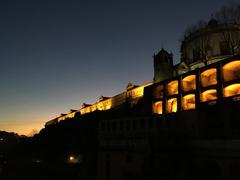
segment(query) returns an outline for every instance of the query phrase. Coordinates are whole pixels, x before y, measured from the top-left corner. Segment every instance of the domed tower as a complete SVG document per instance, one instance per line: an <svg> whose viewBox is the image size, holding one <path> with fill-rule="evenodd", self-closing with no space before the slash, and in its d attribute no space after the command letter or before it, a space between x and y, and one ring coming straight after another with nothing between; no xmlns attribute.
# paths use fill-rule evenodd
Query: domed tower
<svg viewBox="0 0 240 180"><path fill-rule="evenodd" d="M203 26L199 26L198 28L193 31L186 33L181 45L181 62L185 62L190 68L192 70L199 67L219 61L226 58L240 53L239 48L240 50L240 24L220 24L217 20L212 18L207 24Z"/></svg>
<svg viewBox="0 0 240 180"><path fill-rule="evenodd" d="M159 82L173 77L173 68L174 70L173 63L173 57L172 53L168 53L167 51L162 48L159 53L153 56L154 60L154 82Z"/></svg>

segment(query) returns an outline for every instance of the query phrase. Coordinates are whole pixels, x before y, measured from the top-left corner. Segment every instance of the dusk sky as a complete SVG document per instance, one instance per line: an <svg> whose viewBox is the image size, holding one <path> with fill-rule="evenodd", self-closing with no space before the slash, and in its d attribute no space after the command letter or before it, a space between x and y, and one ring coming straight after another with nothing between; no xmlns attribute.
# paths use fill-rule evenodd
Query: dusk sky
<svg viewBox="0 0 240 180"><path fill-rule="evenodd" d="M142 84L153 80L153 54L158 52L162 47L174 54L174 64L178 63L180 55L180 41L186 28L200 20L208 20L215 11L233 1L227 0L170 0L166 1L156 0L77 0L2 0L0 4L0 19L1 23L0 36L0 130L12 131L22 134L27 134L34 129L41 129L46 121L53 119L61 113L67 113L71 109L80 109L82 102L93 103L101 96L112 96L126 90L127 83Z"/></svg>

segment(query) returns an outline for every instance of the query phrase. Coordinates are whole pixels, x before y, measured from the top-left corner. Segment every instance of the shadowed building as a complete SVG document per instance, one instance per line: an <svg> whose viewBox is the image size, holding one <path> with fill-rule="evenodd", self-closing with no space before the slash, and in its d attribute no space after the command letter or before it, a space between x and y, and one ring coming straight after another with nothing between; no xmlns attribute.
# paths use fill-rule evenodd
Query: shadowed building
<svg viewBox="0 0 240 180"><path fill-rule="evenodd" d="M154 60L154 82L159 82L164 80L169 79L173 77L173 55L168 53L167 51L162 48L159 52L159 53L153 56Z"/></svg>

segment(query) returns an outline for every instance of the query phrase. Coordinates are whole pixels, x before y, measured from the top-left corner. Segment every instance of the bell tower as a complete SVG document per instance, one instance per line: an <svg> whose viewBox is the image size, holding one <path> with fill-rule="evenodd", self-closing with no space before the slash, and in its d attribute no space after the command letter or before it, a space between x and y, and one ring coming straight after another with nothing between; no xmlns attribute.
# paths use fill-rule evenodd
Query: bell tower
<svg viewBox="0 0 240 180"><path fill-rule="evenodd" d="M167 51L162 48L159 52L159 53L153 56L154 60L154 82L159 82L173 77L173 69L174 71L173 62L173 57L172 53L168 53Z"/></svg>

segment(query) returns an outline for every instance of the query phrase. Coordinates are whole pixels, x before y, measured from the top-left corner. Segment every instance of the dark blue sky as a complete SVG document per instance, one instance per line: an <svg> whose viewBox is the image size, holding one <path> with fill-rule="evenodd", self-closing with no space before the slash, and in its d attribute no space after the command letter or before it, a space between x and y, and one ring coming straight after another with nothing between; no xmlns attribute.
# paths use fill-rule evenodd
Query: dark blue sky
<svg viewBox="0 0 240 180"><path fill-rule="evenodd" d="M47 121L55 117L59 114L68 112L70 108L79 109L83 102L92 103L96 101L99 96L111 96L125 90L127 83L132 82L136 84L141 84L152 80L153 74L153 65L152 56L163 47L174 54L174 63L179 61L179 52L180 40L186 28L200 20L208 20L214 12L224 5L228 4L231 0L186 0L176 1L171 0L165 1L155 0L115 0L109 1L101 0L80 0L76 1L70 0L2 0L0 4L0 20L1 24L0 35L0 130L15 131L21 133L27 133L35 128L39 128Z"/></svg>

